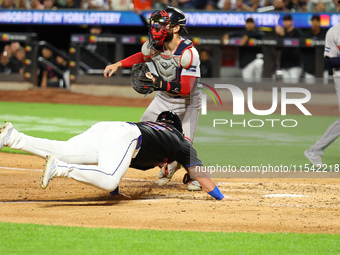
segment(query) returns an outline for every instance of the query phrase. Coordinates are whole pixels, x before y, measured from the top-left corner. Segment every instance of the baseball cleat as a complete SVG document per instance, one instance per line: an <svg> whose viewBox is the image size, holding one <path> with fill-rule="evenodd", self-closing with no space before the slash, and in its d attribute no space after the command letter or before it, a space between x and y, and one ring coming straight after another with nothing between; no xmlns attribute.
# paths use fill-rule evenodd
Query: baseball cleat
<svg viewBox="0 0 340 255"><path fill-rule="evenodd" d="M45 169L41 178L41 187L42 189L46 189L46 188L51 180L52 180L57 171L57 160L54 156L50 155L49 154L46 158Z"/></svg>
<svg viewBox="0 0 340 255"><path fill-rule="evenodd" d="M198 181L196 180L190 180L190 182L188 184L187 189L190 191L201 191L202 189L202 188Z"/></svg>
<svg viewBox="0 0 340 255"><path fill-rule="evenodd" d="M313 150L309 149L305 151L304 150L304 154L307 159L314 165L317 166L321 166L323 165L322 161L322 157L314 152Z"/></svg>
<svg viewBox="0 0 340 255"><path fill-rule="evenodd" d="M163 186L169 182L173 176L175 172L179 169L178 164L175 160L174 162L170 163L168 163L164 164L159 173L158 176L159 180L158 178L157 184L160 186Z"/></svg>
<svg viewBox="0 0 340 255"><path fill-rule="evenodd" d="M167 184L171 179L165 177L163 178L159 178L156 183L157 183L158 186L163 186Z"/></svg>
<svg viewBox="0 0 340 255"><path fill-rule="evenodd" d="M14 129L13 124L9 122L5 122L3 126L0 129L0 148L1 150L3 146L7 145L7 141L8 141L11 134Z"/></svg>

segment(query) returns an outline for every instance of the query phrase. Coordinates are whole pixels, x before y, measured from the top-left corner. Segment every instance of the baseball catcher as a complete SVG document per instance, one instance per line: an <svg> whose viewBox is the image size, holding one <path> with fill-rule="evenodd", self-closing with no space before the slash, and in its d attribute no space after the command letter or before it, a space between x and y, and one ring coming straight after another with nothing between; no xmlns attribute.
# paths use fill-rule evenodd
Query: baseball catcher
<svg viewBox="0 0 340 255"><path fill-rule="evenodd" d="M177 113L183 124L183 131L185 136L193 143L194 136L196 129L201 103L200 97L201 93L197 86L200 76L200 62L198 52L191 41L182 37L181 34L188 32L186 28L186 16L180 9L169 6L162 10L157 10L152 13L149 19L149 40L142 45L141 51L106 67L104 71L104 78L110 77L116 72L118 68L127 68L132 67L132 83L134 88L138 93L147 94L157 91L157 94L142 116L140 121L156 121L158 112L169 111L173 111ZM158 185L164 185L169 182L173 175L179 167L176 161L166 163L162 168L158 176ZM201 190L200 184L192 178L188 183L188 190L193 191Z"/></svg>

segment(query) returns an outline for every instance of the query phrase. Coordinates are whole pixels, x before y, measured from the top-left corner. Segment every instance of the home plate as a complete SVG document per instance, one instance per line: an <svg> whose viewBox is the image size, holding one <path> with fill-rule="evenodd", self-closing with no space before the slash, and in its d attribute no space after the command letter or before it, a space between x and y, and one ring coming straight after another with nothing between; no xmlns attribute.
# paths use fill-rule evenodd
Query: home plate
<svg viewBox="0 0 340 255"><path fill-rule="evenodd" d="M292 194L270 194L262 196L265 197L289 197L293 198L297 197L295 198L302 197L311 197L309 196L304 195Z"/></svg>

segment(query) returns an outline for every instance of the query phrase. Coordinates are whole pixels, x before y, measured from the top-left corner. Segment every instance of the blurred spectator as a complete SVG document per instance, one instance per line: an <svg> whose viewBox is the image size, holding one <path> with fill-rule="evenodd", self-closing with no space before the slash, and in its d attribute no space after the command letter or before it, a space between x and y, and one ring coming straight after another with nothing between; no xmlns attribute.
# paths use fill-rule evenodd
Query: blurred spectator
<svg viewBox="0 0 340 255"><path fill-rule="evenodd" d="M16 56L15 54L17 61L18 59L17 69L16 69L18 73L23 74L24 72L25 61L26 57L26 53L24 47L20 47L16 53Z"/></svg>
<svg viewBox="0 0 340 255"><path fill-rule="evenodd" d="M57 55L56 58L57 67L62 71L67 71L69 67L68 68L68 63L67 59L66 59L61 55ZM66 51L61 51L66 55L67 55Z"/></svg>
<svg viewBox="0 0 340 255"><path fill-rule="evenodd" d="M2 66L1 67L1 72L3 72L7 74L12 73L19 73L21 68L23 67L23 62L17 58L17 56L22 47L20 45L18 42L13 42L4 46L4 49L1 55L2 60L1 61ZM22 73L23 71L23 69L22 69Z"/></svg>
<svg viewBox="0 0 340 255"><path fill-rule="evenodd" d="M4 51L0 53L0 73L8 74L11 73L11 68L8 66L9 62L9 58L6 51Z"/></svg>
<svg viewBox="0 0 340 255"><path fill-rule="evenodd" d="M30 9L30 1L26 0L18 0L17 3L17 8L20 9Z"/></svg>
<svg viewBox="0 0 340 255"><path fill-rule="evenodd" d="M287 0L285 5L287 9L291 11L292 12L303 11L298 0Z"/></svg>
<svg viewBox="0 0 340 255"><path fill-rule="evenodd" d="M222 10L223 9L225 0L218 0L217 4L217 8Z"/></svg>
<svg viewBox="0 0 340 255"><path fill-rule="evenodd" d="M317 5L319 10L323 10L321 12L326 12L324 11L328 12L335 8L335 6L333 0L309 0L309 1L307 4L307 11L310 12L320 12L320 11L317 10ZM323 3L320 3L321 2Z"/></svg>
<svg viewBox="0 0 340 255"><path fill-rule="evenodd" d="M14 53L16 54L12 54L12 55L9 59L8 67L10 67L11 71L11 73L19 73L21 68L23 68L23 63L21 62L20 61L17 57L18 51L16 52Z"/></svg>
<svg viewBox="0 0 340 255"><path fill-rule="evenodd" d="M59 79L58 75L57 74L53 68L53 66L56 67L57 63L54 54L53 56L53 51L46 47L42 47L41 54L43 58L49 62L50 63L39 63L40 67L40 87L43 88L47 88L49 84L58 83Z"/></svg>
<svg viewBox="0 0 340 255"><path fill-rule="evenodd" d="M12 42L10 45L10 46L12 53L12 54L16 54L16 53L19 49L21 46L19 42Z"/></svg>
<svg viewBox="0 0 340 255"><path fill-rule="evenodd" d="M172 1L172 4L177 7L178 7L183 10L184 9L195 9L195 0L177 0L177 3L174 4Z"/></svg>
<svg viewBox="0 0 340 255"><path fill-rule="evenodd" d="M253 8L244 3L244 1L242 0L224 0L223 8L222 8L223 10L234 11L243 11L248 12L254 11Z"/></svg>
<svg viewBox="0 0 340 255"><path fill-rule="evenodd" d="M171 5L171 1L167 0L154 0L152 3L152 5L153 9L158 10L162 10L166 8L167 6Z"/></svg>
<svg viewBox="0 0 340 255"><path fill-rule="evenodd" d="M190 2L196 10L206 10L206 9L210 10L214 10L217 5L217 0L192 0Z"/></svg>
<svg viewBox="0 0 340 255"><path fill-rule="evenodd" d="M108 0L108 6L109 10L116 10L123 11L132 10L133 8L132 0Z"/></svg>
<svg viewBox="0 0 340 255"><path fill-rule="evenodd" d="M315 7L315 12L326 12L327 10L326 4L324 3L325 2L319 1Z"/></svg>
<svg viewBox="0 0 340 255"><path fill-rule="evenodd" d="M2 9L15 9L16 7L15 1L13 0L3 0L1 4Z"/></svg>
<svg viewBox="0 0 340 255"><path fill-rule="evenodd" d="M62 7L58 2L57 0L43 0L43 5L44 5L46 10L57 10L57 9Z"/></svg>
<svg viewBox="0 0 340 255"><path fill-rule="evenodd" d="M283 81L287 83L296 83L298 82L302 72L301 61L301 52L300 47L282 47L281 51L278 52L279 66L282 69ZM283 27L278 25L275 29L276 33L280 38L287 39L302 39L302 32L298 29L294 27L294 22L292 17L290 14L286 14L283 19Z"/></svg>
<svg viewBox="0 0 340 255"><path fill-rule="evenodd" d="M81 61L85 63L89 68L94 69L102 69L105 64L101 58L105 58L105 61L107 61L108 51L108 44L106 43L99 43L93 38L102 34L102 28L97 25L89 27L89 31L90 35L90 40L92 37L91 43L84 45L85 50L82 51L81 57Z"/></svg>
<svg viewBox="0 0 340 255"><path fill-rule="evenodd" d="M106 1L107 0L83 0L81 4L82 9L97 10L106 10L108 9L108 5Z"/></svg>
<svg viewBox="0 0 340 255"><path fill-rule="evenodd" d="M287 9L283 0L274 0L273 4L274 8L273 12L274 10L274 12L277 11L288 11L288 9Z"/></svg>
<svg viewBox="0 0 340 255"><path fill-rule="evenodd" d="M263 69L263 56L261 47L246 47L247 42L250 38L257 39L263 39L265 35L264 32L257 30L256 25L253 18L249 17L251 18L247 18L245 26L245 30L237 31L224 35L223 40L223 44L229 44L229 37L242 37L240 44L239 53L239 58L238 56L239 64L240 68L242 68L242 76L244 80L250 82L255 81L257 82L261 80Z"/></svg>
<svg viewBox="0 0 340 255"><path fill-rule="evenodd" d="M86 49L93 53L100 55L105 58L108 56L108 45L105 43L98 43L94 42L96 43L90 43L85 46ZM102 34L102 27L97 25L95 25L90 27L89 32L92 35L97 36Z"/></svg>
<svg viewBox="0 0 340 255"><path fill-rule="evenodd" d="M67 59L66 59L61 55L57 55L56 58L57 67L62 71L62 74L58 73L57 74L59 81L60 88L61 87L67 87L69 86L68 81L69 81L69 77L70 73ZM66 51L62 50L61 50L64 54L66 57L67 55ZM66 85L67 83L68 85Z"/></svg>
<svg viewBox="0 0 340 255"><path fill-rule="evenodd" d="M4 46L4 50L9 58L13 55L15 55L18 50L20 47L20 43L18 42L12 42L11 44L7 44Z"/></svg>
<svg viewBox="0 0 340 255"><path fill-rule="evenodd" d="M298 3L300 7L300 10L303 12L307 11L307 2L310 0L298 0Z"/></svg>
<svg viewBox="0 0 340 255"><path fill-rule="evenodd" d="M208 11L212 11L217 9L217 3L214 1L208 1L205 6L204 9Z"/></svg>
<svg viewBox="0 0 340 255"><path fill-rule="evenodd" d="M315 48L313 47L302 48L302 53L304 66L305 76L306 83L315 83L315 52ZM306 32L305 34L305 38L319 40L325 40L326 34L326 30L322 29L321 28L320 21L320 17L318 14L314 14L311 19L311 29ZM325 70L323 76L326 80L328 77L328 70Z"/></svg>
<svg viewBox="0 0 340 255"><path fill-rule="evenodd" d="M75 0L66 0L66 5L60 7L60 8L69 9L76 9L80 8L80 3L79 6Z"/></svg>
<svg viewBox="0 0 340 255"><path fill-rule="evenodd" d="M201 77L204 78L212 78L213 74L213 64L211 58L210 49L205 47L203 47L200 51L200 65Z"/></svg>
<svg viewBox="0 0 340 255"><path fill-rule="evenodd" d="M133 8L134 10L137 9L144 11L145 10L151 11L152 7L152 0L133 0Z"/></svg>
<svg viewBox="0 0 340 255"><path fill-rule="evenodd" d="M49 10L55 10L58 8L54 7L54 1L52 0L43 0L44 9Z"/></svg>
<svg viewBox="0 0 340 255"><path fill-rule="evenodd" d="M334 6L335 7L329 10L331 12L340 12L340 2L339 4L338 0L333 0Z"/></svg>
<svg viewBox="0 0 340 255"><path fill-rule="evenodd" d="M45 9L45 6L38 0L31 0L31 9L41 10Z"/></svg>
<svg viewBox="0 0 340 255"><path fill-rule="evenodd" d="M259 8L266 7L270 5L271 5L271 1L269 0L251 0L247 2L247 6L248 5L255 11Z"/></svg>

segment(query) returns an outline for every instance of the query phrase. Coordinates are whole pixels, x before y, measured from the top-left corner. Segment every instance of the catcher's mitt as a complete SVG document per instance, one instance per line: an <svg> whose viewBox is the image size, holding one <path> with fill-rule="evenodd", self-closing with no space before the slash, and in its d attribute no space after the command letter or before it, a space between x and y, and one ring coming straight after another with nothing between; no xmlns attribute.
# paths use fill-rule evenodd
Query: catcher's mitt
<svg viewBox="0 0 340 255"><path fill-rule="evenodd" d="M151 73L146 63L139 63L134 65L133 64L131 75L131 82L134 89L135 90L139 93L143 94L147 94L151 93L156 90L160 90L162 79L154 74ZM153 76L155 78L155 82L152 81Z"/></svg>

